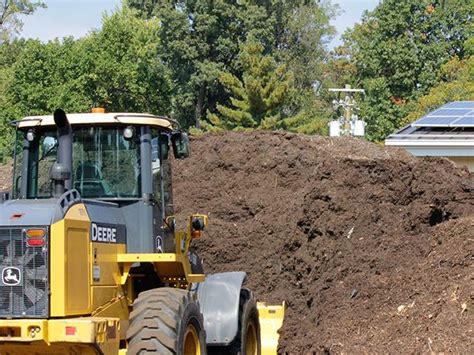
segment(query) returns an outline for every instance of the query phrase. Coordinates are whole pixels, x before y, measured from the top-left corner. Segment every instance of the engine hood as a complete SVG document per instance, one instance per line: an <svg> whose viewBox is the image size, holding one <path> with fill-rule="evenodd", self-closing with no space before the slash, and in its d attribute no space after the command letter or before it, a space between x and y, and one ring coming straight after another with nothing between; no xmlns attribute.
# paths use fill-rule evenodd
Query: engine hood
<svg viewBox="0 0 474 355"><path fill-rule="evenodd" d="M54 198L49 199L27 200L25 199L5 201L3 204L0 204L0 226L40 226L50 225L55 222L55 216L62 212L58 203L60 199Z"/></svg>

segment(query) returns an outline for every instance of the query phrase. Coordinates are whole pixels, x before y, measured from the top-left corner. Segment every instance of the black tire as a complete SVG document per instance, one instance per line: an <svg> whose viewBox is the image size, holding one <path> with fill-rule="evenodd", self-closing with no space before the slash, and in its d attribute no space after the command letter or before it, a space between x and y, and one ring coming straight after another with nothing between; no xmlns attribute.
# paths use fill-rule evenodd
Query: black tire
<svg viewBox="0 0 474 355"><path fill-rule="evenodd" d="M206 354L206 346L205 333L203 325L203 318L198 305L192 294L187 291L173 288L159 288L140 293L133 305L133 309L129 318L130 323L127 332L128 347L127 354L161 354L166 355L181 354L185 355Z"/></svg>
<svg viewBox="0 0 474 355"><path fill-rule="evenodd" d="M208 347L208 354L216 355L220 354L239 355L261 355L260 329L259 318L256 302L251 291L247 289L243 288L240 295L239 312L239 325L237 334L233 341L228 346L224 347L219 346L215 347Z"/></svg>

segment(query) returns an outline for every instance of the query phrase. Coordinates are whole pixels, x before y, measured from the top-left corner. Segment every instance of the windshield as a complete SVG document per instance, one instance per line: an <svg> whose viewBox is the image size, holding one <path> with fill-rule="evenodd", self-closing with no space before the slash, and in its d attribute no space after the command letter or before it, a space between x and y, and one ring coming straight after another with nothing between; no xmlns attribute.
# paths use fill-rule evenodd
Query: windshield
<svg viewBox="0 0 474 355"><path fill-rule="evenodd" d="M113 128L90 127L91 128L74 129L73 152L73 163L74 187L80 192L82 197L95 197L118 198L140 197L141 193L139 180L140 174L139 156L141 156L137 139L126 140L123 135L123 129Z"/></svg>
<svg viewBox="0 0 474 355"><path fill-rule="evenodd" d="M72 175L74 188L78 190L83 198L137 198L141 197L140 178L140 152L138 138L134 137L130 140L124 139L122 128L92 127L85 128L73 127L73 166ZM36 142L30 149L28 164L28 178L27 198L48 198L52 196L53 186L50 176L51 168L56 160L58 145L56 135L56 130L39 132ZM15 185L19 185L21 178L21 172L26 170L21 167L21 152L15 165Z"/></svg>

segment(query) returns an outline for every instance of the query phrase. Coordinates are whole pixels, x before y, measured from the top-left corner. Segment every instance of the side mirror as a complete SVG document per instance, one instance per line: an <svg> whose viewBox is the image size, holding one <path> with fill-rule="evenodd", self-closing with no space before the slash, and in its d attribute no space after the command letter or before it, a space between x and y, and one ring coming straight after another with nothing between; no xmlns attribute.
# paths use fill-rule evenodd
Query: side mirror
<svg viewBox="0 0 474 355"><path fill-rule="evenodd" d="M171 138L173 150L174 155L176 159L184 159L189 157L190 155L190 149L189 138L187 134L183 132L176 132L172 134Z"/></svg>
<svg viewBox="0 0 474 355"><path fill-rule="evenodd" d="M189 224L190 234L192 239L197 239L201 237L203 231L207 225L208 223L208 215L203 215L195 214L190 216Z"/></svg>
<svg viewBox="0 0 474 355"><path fill-rule="evenodd" d="M205 224L203 219L201 218L194 218L192 221L192 229L196 231L203 231L205 227Z"/></svg>
<svg viewBox="0 0 474 355"><path fill-rule="evenodd" d="M176 226L176 218L173 216L169 216L165 218L165 223L171 230L175 230Z"/></svg>

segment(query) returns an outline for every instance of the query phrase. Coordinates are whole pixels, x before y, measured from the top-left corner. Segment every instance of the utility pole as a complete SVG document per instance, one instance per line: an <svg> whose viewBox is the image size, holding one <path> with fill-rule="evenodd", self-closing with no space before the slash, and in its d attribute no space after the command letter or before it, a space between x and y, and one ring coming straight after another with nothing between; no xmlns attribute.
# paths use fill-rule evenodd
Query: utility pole
<svg viewBox="0 0 474 355"><path fill-rule="evenodd" d="M330 135L333 136L347 135L356 136L364 135L365 122L359 120L355 111L358 107L355 98L355 94L358 93L364 94L366 92L362 89L354 89L349 85L345 85L345 88L330 88L328 92L333 92L338 94L338 99L332 101L335 109L342 107L344 111L342 117L337 121L332 121L330 124ZM344 99L339 98L341 94L344 94Z"/></svg>

